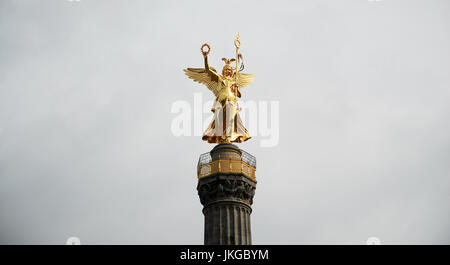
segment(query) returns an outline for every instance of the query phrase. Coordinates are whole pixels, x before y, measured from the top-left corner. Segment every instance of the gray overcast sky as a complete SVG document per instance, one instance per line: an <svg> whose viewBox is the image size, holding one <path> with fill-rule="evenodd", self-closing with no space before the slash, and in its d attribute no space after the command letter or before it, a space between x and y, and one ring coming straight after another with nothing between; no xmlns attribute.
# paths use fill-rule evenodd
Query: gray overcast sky
<svg viewBox="0 0 450 265"><path fill-rule="evenodd" d="M234 56L233 38L240 32L247 72L256 75L255 82L243 91L244 100L278 100L280 105L280 142L275 148L261 148L259 136L239 146L258 157L257 188L253 207L252 228L254 244L364 244L370 236L378 237L385 244L450 244L450 1L401 0L257 1L129 1L1 0L0 5L0 243L64 244L69 236L78 236L83 244L203 244L203 217L196 189L196 166L198 155L213 148L198 137L174 137L170 129L172 120L171 105L178 100L193 101L193 93L203 92L204 99L213 99L210 91L183 76L182 68L202 66L201 43L211 43L210 64L221 69L220 58Z"/></svg>

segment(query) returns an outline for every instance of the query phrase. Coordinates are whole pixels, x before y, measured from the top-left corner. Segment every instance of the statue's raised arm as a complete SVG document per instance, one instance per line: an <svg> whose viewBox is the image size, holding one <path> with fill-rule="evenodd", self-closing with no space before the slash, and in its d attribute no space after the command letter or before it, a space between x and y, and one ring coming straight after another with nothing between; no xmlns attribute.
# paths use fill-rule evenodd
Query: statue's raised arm
<svg viewBox="0 0 450 265"><path fill-rule="evenodd" d="M217 73L215 68L209 66L207 57L210 51L210 47L208 44L204 44L201 49L204 59L205 68L190 68L184 69L185 74L191 79L197 82L204 84L213 92L216 97L220 91L219 82L221 81L221 77ZM207 47L208 49L206 52L203 47Z"/></svg>
<svg viewBox="0 0 450 265"><path fill-rule="evenodd" d="M220 82L220 78L221 79L217 72L215 68L210 68L208 62L208 57L207 57L210 51L210 47L209 45L205 43L202 47L201 50L204 57L204 59L205 69L209 76L210 76L211 80L216 82ZM204 51L204 47L208 47L208 51Z"/></svg>

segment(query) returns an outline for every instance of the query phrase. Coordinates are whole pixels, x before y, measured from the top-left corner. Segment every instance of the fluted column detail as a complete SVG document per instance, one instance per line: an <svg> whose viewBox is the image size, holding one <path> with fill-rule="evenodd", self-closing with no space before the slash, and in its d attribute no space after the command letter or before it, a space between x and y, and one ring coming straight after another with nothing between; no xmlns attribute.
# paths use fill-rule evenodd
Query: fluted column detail
<svg viewBox="0 0 450 265"><path fill-rule="evenodd" d="M250 220L251 208L245 205L229 203L219 203L205 208L203 212L205 216L205 236L204 241L205 245L251 245L251 233Z"/></svg>

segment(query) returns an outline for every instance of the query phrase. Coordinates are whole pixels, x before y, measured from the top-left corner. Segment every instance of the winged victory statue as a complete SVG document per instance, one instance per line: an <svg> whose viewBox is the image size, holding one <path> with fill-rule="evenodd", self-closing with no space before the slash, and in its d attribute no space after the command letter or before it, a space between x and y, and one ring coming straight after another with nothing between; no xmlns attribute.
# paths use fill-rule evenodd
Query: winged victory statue
<svg viewBox="0 0 450 265"><path fill-rule="evenodd" d="M251 138L246 128L245 128L239 115L241 108L238 106L237 99L241 97L241 89L253 82L254 76L251 74L240 73L244 69L243 58L239 52L240 44L239 33L234 43L236 48L236 58L229 59L222 58L225 64L220 75L215 68L208 65L208 55L211 47L207 44L203 44L201 49L204 59L205 68L188 68L183 70L187 76L195 81L206 85L208 89L214 93L215 100L211 110L214 113L212 121L204 133L202 139L211 143L222 143L243 142ZM235 61L235 69L231 64ZM239 70L238 63L241 63Z"/></svg>

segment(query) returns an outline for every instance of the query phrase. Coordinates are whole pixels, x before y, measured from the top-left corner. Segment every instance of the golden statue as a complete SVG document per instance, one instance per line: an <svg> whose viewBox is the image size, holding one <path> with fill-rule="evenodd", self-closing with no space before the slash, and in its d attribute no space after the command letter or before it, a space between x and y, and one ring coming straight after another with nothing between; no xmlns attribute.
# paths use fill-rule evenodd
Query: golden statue
<svg viewBox="0 0 450 265"><path fill-rule="evenodd" d="M195 81L204 84L213 92L216 97L214 104L211 110L214 114L214 119L204 133L202 139L211 143L220 143L243 142L251 138L250 134L244 126L239 115L240 108L237 103L237 97L241 97L240 89L250 84L254 80L254 75L240 73L244 68L242 56L239 52L240 44L239 33L234 43L236 48L236 59L221 58L226 63L222 70L222 75L218 74L215 68L209 66L207 57L210 51L210 46L207 44L203 44L201 50L204 58L205 68L190 68L184 69L187 76ZM232 62L236 63L235 69L233 69ZM239 71L238 69L239 61L241 64Z"/></svg>

